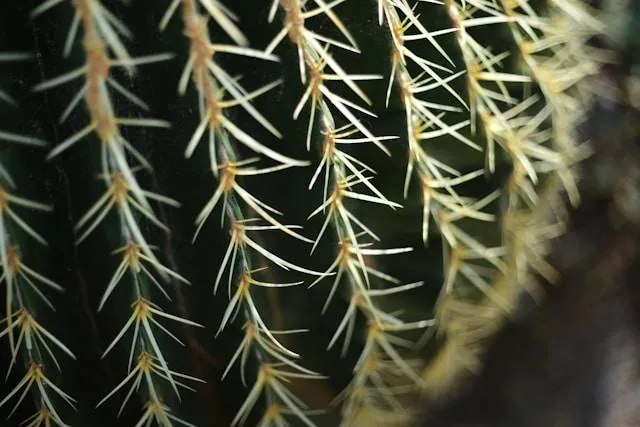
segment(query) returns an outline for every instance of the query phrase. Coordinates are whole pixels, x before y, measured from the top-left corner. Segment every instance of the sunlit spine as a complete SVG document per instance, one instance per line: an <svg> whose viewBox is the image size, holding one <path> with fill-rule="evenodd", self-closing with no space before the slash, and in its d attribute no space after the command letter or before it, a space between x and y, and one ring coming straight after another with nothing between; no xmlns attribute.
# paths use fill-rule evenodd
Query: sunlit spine
<svg viewBox="0 0 640 427"><path fill-rule="evenodd" d="M161 54L132 58L121 41L121 37L131 37L129 30L97 0L50 0L44 2L32 12L37 16L62 3L70 4L74 15L67 37L64 50L65 57L72 51L78 31L82 33L82 47L86 61L80 68L37 85L35 91L48 90L77 79L83 79L82 87L59 119L62 123L83 100L91 121L88 125L56 146L49 154L49 158L55 157L79 142L93 136L100 142L100 169L97 174L106 186L105 193L88 210L76 224L75 229L79 236L75 242L79 244L101 225L107 216L113 214L117 216L122 246L113 251L121 260L106 287L99 304L98 311L102 309L117 286L128 278L135 298L130 307L120 309L131 310L131 315L103 354L104 358L128 333L132 333L126 377L99 402L98 406L121 390L128 388L120 413L135 391L140 392L144 408L139 424L146 425L155 422L162 426L191 425L174 414L164 400L167 387L180 399L179 388L192 389L182 381L202 381L171 370L156 335L162 333L182 344L161 322L168 320L192 326L201 326L193 322L168 313L151 300L151 288L155 287L170 301L169 295L161 282L173 279L188 283L185 279L162 264L155 255L140 224L141 218L167 232L167 227L159 221L151 206L151 201L178 207L177 202L164 196L142 189L134 175L141 169L152 172L151 165L120 132L122 126L169 127L168 123L155 119L118 117L113 107L111 92L116 93L135 105L147 110L148 106L111 76L111 68L122 67L132 76L137 65L167 60L171 55ZM129 162L130 155L138 164L132 166Z"/></svg>
<svg viewBox="0 0 640 427"><path fill-rule="evenodd" d="M261 245L253 233L278 230L296 239L307 242L312 242L294 230L297 227L281 224L276 218L280 213L250 193L241 185L244 179L268 174L295 166L306 166L308 162L296 160L280 154L257 141L226 116L226 109L240 107L272 134L281 139L281 134L251 103L253 99L270 91L282 82L276 81L248 93L234 77L226 72L218 58L226 54L269 61L279 61L275 55L248 48L248 41L234 22L235 18L231 11L216 2L189 0L173 0L161 23L161 28L165 27L179 8L182 13L182 23L190 43L189 56L179 84L179 93L183 95L191 79L194 83L198 96L200 123L188 144L185 155L191 157L202 139L207 138L211 170L217 183L215 191L196 219L196 238L214 209L222 203L222 224L229 232L231 239L214 283L216 293L226 271L228 292L230 300L218 329L218 334L238 316L242 317L244 337L224 372L224 379L235 363L239 361L242 381L246 384L245 366L249 358L254 358L258 368L258 376L231 424L243 424L260 398L266 399L265 410L261 417L260 426L287 425L287 418L292 416L307 425L313 425L307 407L289 389L287 383L292 379L318 379L320 375L301 366L298 361L299 355L284 346L279 340L278 335L298 332L276 330L264 320L267 308L259 305L254 296L256 288L273 289L299 285L303 282L273 283L259 279L266 269L257 267L263 258L282 268L314 275L322 274L291 264ZM208 22L211 18L232 40L231 44L213 43L210 39ZM257 167L260 157L241 159L236 148L237 144L243 144L276 165Z"/></svg>

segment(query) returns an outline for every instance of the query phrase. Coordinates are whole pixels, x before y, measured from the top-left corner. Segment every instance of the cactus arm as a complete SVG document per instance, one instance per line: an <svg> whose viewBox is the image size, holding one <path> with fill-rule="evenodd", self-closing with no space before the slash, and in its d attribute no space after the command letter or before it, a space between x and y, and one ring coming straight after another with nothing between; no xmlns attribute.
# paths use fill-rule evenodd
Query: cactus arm
<svg viewBox="0 0 640 427"><path fill-rule="evenodd" d="M587 98L574 91L597 69L595 62L578 60L572 54L583 55L588 34L593 36L602 27L576 3L569 14L561 5L555 4L556 18L547 20L536 13L528 1L511 2L503 1L501 5L487 2L458 2L453 0L446 3L447 11L457 29L456 40L464 58L473 120L477 115L487 138L487 167L494 172L495 144L501 146L513 167L505 189L506 210L501 220L503 243L500 258L502 263L490 286L508 305L501 308L498 300L486 298L473 305L463 301L461 306L467 313L455 319L448 332L449 338L440 356L423 372L437 393L465 369L477 369L483 345L475 345L469 355L455 368L444 358L460 353L470 343L482 343L498 329L520 291L525 290L540 299L539 287L533 277L535 273L553 284L557 278L557 272L545 259L549 243L564 232L564 219L558 212L562 193L566 193L574 204L579 202L574 165L585 158L589 151L588 147L575 142L576 118L583 114L588 106ZM472 37L471 30L479 25L492 25L506 22L528 73L504 71L497 66L508 56L492 54ZM514 91L529 95L532 88L542 91L542 97L536 94L520 99L510 96ZM580 30L566 32L567 19ZM508 84L522 87L507 89ZM547 49L551 56L547 57L542 53Z"/></svg>
<svg viewBox="0 0 640 427"><path fill-rule="evenodd" d="M354 369L354 375L348 387L341 393L342 407L342 425L355 425L371 416L379 416L376 422L394 417L391 410L397 402L387 376L399 375L412 381L420 381L419 377L407 363L396 347L399 340L395 333L413 329L423 329L431 323L427 320L405 323L399 318L384 311L376 300L378 290L372 288L370 276L391 283L390 292L409 290L415 286L401 285L399 280L375 269L370 261L372 257L405 253L412 248L372 249L367 239L379 240L378 236L355 215L349 205L355 202L368 202L396 209L402 206L389 200L376 188L367 172L373 172L371 168L342 149L352 143L372 143L384 152L390 154L381 142L396 137L376 137L363 124L356 114L375 116L366 109L338 95L327 85L327 81L339 81L363 101L370 105L369 100L358 85L358 81L380 79L377 75L349 75L331 53L333 48L359 53L353 38L334 9L342 2L325 3L318 0L312 6L291 0L275 0L268 20L273 21L279 6L283 16L282 29L266 50L271 53L285 37L297 48L301 82L305 87L304 93L292 116L297 119L305 106L310 107L306 139L307 151L315 139L322 156L308 188L315 186L324 170L323 201L309 216L324 215L323 225L314 243L314 250L329 228L333 229L339 252L326 273L336 273L323 312L340 285L347 285L350 296L348 307L328 345L330 349L342 338L342 354L348 350L355 332L355 321L358 316L365 318L367 323L362 350ZM306 21L323 14L340 32L348 43L319 35L308 28ZM312 138L316 126L320 128L321 138ZM318 284L322 277L310 285Z"/></svg>
<svg viewBox="0 0 640 427"><path fill-rule="evenodd" d="M409 146L409 150L404 189L406 198L411 181L415 179L421 187L422 203L422 241L427 246L432 220L443 238L443 263L444 279L439 297L436 303L436 316L432 324L440 335L451 328L450 323L474 306L466 305L455 297L460 282L470 283L506 310L510 304L492 289L485 264L499 270L504 268L501 259L505 249L501 247L488 247L467 232L459 222L464 219L491 223L496 220L495 215L485 212L485 208L498 198L500 191L495 191L478 200L462 196L457 188L483 175L482 168L464 173L432 154L426 143L446 137L474 151L482 150L478 144L465 135L467 128L474 126L473 120L463 116L464 111L476 108L473 96L468 104L450 85L468 71L456 71L418 56L416 46L427 44L438 55L450 63L440 39L458 29L438 30L427 29L420 20L418 12L404 1L378 0L379 23L387 27L391 41L392 69L387 91L387 105L394 85L398 88L407 122L406 136ZM431 364L424 375L423 386L430 390L441 387L448 381L448 374L457 364L469 368L478 364L473 346L466 340L453 351L440 351L436 358L443 357L446 363ZM432 93L443 90L453 96L458 106L432 101ZM456 337L450 340L459 342L457 331L448 331ZM430 329L423 339L433 335Z"/></svg>
<svg viewBox="0 0 640 427"><path fill-rule="evenodd" d="M36 412L26 421L32 426L49 425L53 423L60 426L66 425L55 403L60 398L73 408L76 400L55 385L47 370L55 365L59 371L60 367L56 354L61 351L73 359L74 355L62 341L46 329L37 319L40 308L35 301L39 300L55 311L54 305L42 289L49 288L59 292L63 291L62 287L33 269L27 264L29 259L29 246L26 240L20 245L21 237L34 240L43 245L47 245L46 240L23 219L20 210L27 209L37 212L51 212L52 207L20 196L15 182L10 173L11 168L16 162L4 162L0 155L0 272L0 284L4 284L6 291L6 310L0 337L7 335L9 341L12 358L9 370L21 360L25 363L26 370L23 378L0 402L0 407L8 404L12 399L17 398L10 415L12 415L22 403L28 393L33 395L36 405ZM0 130L0 143L7 143L22 146L46 146L45 142L33 137ZM19 53L0 53L0 63L30 59L30 55ZM0 89L0 99L14 105L13 99L5 92Z"/></svg>
<svg viewBox="0 0 640 427"><path fill-rule="evenodd" d="M244 317L244 337L223 374L223 379L240 357L240 372L244 383L247 358L252 354L258 365L257 378L231 424L244 423L260 398L264 397L267 403L260 425L277 425L285 423L285 413L294 416L307 425L314 425L307 414L307 407L292 395L286 385L288 378L318 379L320 375L301 366L296 360L300 356L282 345L276 336L282 332L271 330L264 318L264 308L259 306L254 294L261 288L280 288L299 285L303 282L281 283L268 283L258 279L261 270L252 267L260 256L285 269L315 275L321 274L288 262L261 245L250 234L261 231L278 230L296 239L307 242L312 241L297 232L294 227L282 224L273 216L281 214L242 187L241 179L262 176L297 166L306 166L309 162L297 160L281 154L260 143L227 117L226 110L240 106L256 121L272 134L280 139L281 133L250 103L253 99L270 91L282 82L276 81L265 85L252 92L248 92L224 70L218 57L227 54L258 60L279 61L275 55L249 48L247 39L232 21L232 13L217 2L206 0L181 0L170 5L161 24L161 28L167 25L172 14L181 8L183 25L190 44L190 54L180 81L179 93L183 94L191 76L197 90L200 107L200 123L188 144L185 155L190 158L208 130L210 167L218 183L213 195L197 217L194 241L215 208L222 202L223 226L226 221L231 239L214 284L215 293L227 269L230 300L216 334L220 334L239 313ZM206 16L200 13L200 9L215 21L235 44L212 43L210 39ZM260 158L241 159L235 144L241 143L258 154L276 162L275 166L257 167ZM249 209L261 220L247 219ZM234 280L236 284L235 293L230 290Z"/></svg>
<svg viewBox="0 0 640 427"><path fill-rule="evenodd" d="M531 27L540 32L559 32L543 22L526 0L517 2L501 2L510 13L505 13L497 3L488 1L445 1L442 5L452 22L452 28L447 30L429 30L421 23L418 13L402 0L378 0L379 24L386 23L391 37L392 70L387 93L388 104L393 82L398 86L407 118L407 138L409 142L409 158L405 183L405 195L413 174L422 186L423 210L422 238L427 243L431 215L445 242L443 259L445 275L441 293L436 305L436 327L447 335L445 346L423 373L428 387L435 391L445 389L459 370L477 369L481 340L497 330L504 313L510 312L517 293L512 287L517 283L534 290L528 272L531 268L550 280L555 272L544 260L544 240L556 237L562 226L553 215L549 216L549 208L558 197L554 188L555 179L545 182L543 192L549 197L537 209L533 209L539 202L537 187L542 176L556 172L573 201L578 200L570 165L585 157L584 149L571 151L574 160L569 160L568 149L550 141L552 135L548 123L553 114L553 104L546 97L541 107L539 95L526 96L521 100L514 93L528 94L539 78L533 73L526 74L504 68L508 53L494 53L472 35L476 29L507 25L511 29L526 63L535 60L525 55L530 46L521 42L526 36L537 37ZM503 219L481 210L499 196L498 190L479 200L461 197L454 187L481 176L483 170L475 170L464 174L430 155L423 145L425 141L449 136L477 151L481 147L461 133L470 124L472 134L477 132L478 118L486 139L486 170L491 173L495 172L496 144L503 148L514 169L504 192L508 207ZM432 49L453 65L436 39L453 32L465 69L456 73L445 66L431 62L413 53L412 43L428 43ZM498 221L505 237L502 247L487 247L455 222L462 219L472 219L489 222ZM555 9L569 10L591 30L571 38L592 34L599 26L589 14L563 3ZM475 286L485 297L478 302L459 300L455 290L466 283ZM453 96L461 107L432 102L428 97L432 91L443 89ZM448 84L463 74L467 77L468 105ZM469 119L456 120L451 126L448 121L468 107ZM567 78L584 78L589 72L577 77L571 65L564 64ZM528 216L521 211L522 207L536 211ZM514 14L515 9L527 12L528 16ZM412 76L412 69L420 70L421 76ZM574 45L583 45L586 38L581 40ZM569 95L564 102L576 99Z"/></svg>
<svg viewBox="0 0 640 427"><path fill-rule="evenodd" d="M107 190L77 223L75 230L81 234L75 243L80 243L96 229L109 214L116 213L119 220L120 234L124 244L112 253L122 258L101 299L98 310L101 310L114 289L127 275L132 281L135 298L131 316L104 353L103 358L134 328L129 356L128 375L98 405L102 403L131 380L134 380L122 407L144 379L146 386L143 392L145 411L138 423L149 423L155 420L161 425L190 424L172 414L169 406L164 403L164 383L168 382L175 395L180 398L178 386L190 389L178 379L200 380L172 371L156 337L160 330L179 342L159 321L169 320L192 326L201 326L196 323L167 313L151 301L150 288L155 285L166 295L158 279L165 280L172 278L188 283L184 278L164 266L156 257L139 222L140 216L163 230L169 231L157 218L151 206L150 200L175 206L179 204L166 197L143 190L135 177L135 168L127 161L127 153L132 153L135 158L142 157L123 136L120 128L124 126L153 127L168 127L167 123L154 119L134 119L118 117L108 90L109 86L136 104L142 103L115 81L109 69L122 66L129 75L134 75L137 66L169 59L169 55L161 54L134 58L130 56L119 35L129 35L127 28L97 0L81 0L72 2L74 17L67 41L68 46L78 29L83 29L82 43L86 62L81 68L39 84L34 90L48 90L77 78L85 78L83 87L68 109L72 108L82 94L90 117L90 124L58 145L48 156L53 158L93 133L101 143L100 179L104 181ZM37 16L60 3L47 1L33 11L33 15ZM108 49L113 52L114 57L109 56ZM149 169L147 162L142 165Z"/></svg>

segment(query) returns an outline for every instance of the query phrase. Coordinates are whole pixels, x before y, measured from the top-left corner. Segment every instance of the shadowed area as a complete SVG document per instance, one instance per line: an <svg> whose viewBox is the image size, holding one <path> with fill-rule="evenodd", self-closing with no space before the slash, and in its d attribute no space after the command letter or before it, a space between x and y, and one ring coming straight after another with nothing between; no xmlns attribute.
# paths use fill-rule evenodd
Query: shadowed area
<svg viewBox="0 0 640 427"><path fill-rule="evenodd" d="M602 100L594 109L591 120L585 125L585 133L592 142L595 153L583 166L584 176L581 183L582 203L578 208L571 210L567 233L555 242L549 260L560 273L561 280L557 287L546 285L546 300L540 307L523 300L517 320L509 321L486 352L484 369L478 376L465 378L452 397L424 400L423 415L415 426L444 427L526 427L541 426L620 427L640 425L640 288L637 283L640 272L640 134L638 124L639 113L630 107ZM615 70L604 70L603 78L615 81Z"/></svg>

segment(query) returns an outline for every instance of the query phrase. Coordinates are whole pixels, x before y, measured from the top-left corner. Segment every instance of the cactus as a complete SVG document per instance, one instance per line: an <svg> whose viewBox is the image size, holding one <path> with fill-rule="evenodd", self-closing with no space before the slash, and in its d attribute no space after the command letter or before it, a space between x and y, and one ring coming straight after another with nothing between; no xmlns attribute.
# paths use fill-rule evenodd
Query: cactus
<svg viewBox="0 0 640 427"><path fill-rule="evenodd" d="M8 372L0 403L12 425L172 426L239 425L409 425L420 395L442 396L481 367L486 344L516 311L522 294L544 301L544 284L562 282L547 253L567 228L568 210L580 205L581 166L593 148L578 130L601 91L602 69L617 60L605 46L634 46L631 19L613 36L607 30L625 11L601 12L582 0L335 0L283 0L240 2L213 0L35 0L0 3L0 283L4 290L3 357Z"/></svg>

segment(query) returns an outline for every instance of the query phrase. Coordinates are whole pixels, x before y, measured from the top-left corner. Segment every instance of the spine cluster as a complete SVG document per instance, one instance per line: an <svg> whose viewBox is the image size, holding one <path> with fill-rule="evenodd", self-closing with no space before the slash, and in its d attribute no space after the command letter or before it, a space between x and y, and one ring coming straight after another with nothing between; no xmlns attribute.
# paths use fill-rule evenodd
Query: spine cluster
<svg viewBox="0 0 640 427"><path fill-rule="evenodd" d="M256 402L263 398L267 400L260 425L285 425L285 415L292 414L308 425L314 425L306 413L308 408L288 388L287 383L292 379L318 379L320 375L300 365L298 361L299 355L282 344L279 335L298 332L294 330L275 330L265 319L265 309L255 297L260 288L269 289L299 285L303 282L270 282L263 279L265 271L263 260L287 270L318 276L323 274L290 263L265 247L252 235L257 232L277 230L303 242L312 242L297 232L294 226L284 225L275 218L281 213L250 193L242 184L243 180L262 176L309 163L290 158L267 147L245 132L225 115L228 109L239 106L274 136L281 138L280 132L250 103L253 99L268 92L283 82L278 80L249 92L233 77L224 70L224 54L234 55L256 60L279 61L275 55L248 47L248 41L234 23L232 12L215 3L204 0L175 0L169 7L161 24L161 28L167 25L172 15L180 8L184 31L189 40L189 56L180 79L179 92L184 95L190 76L197 91L200 122L187 146L185 156L190 158L203 138L207 141L211 170L216 183L214 192L196 219L197 229L194 240L215 208L222 203L222 226L228 230L230 238L221 266L214 280L214 293L227 275L227 292L230 299L218 329L218 335L233 320L240 317L244 336L223 374L224 379L234 364L239 363L241 375L244 383L247 359L254 358L258 367L257 378L232 423L236 424L245 422ZM208 22L210 18L225 32L232 43L215 43L210 40ZM242 144L256 153L256 157L242 158L237 149L237 144ZM271 163L263 166L265 159Z"/></svg>
<svg viewBox="0 0 640 427"><path fill-rule="evenodd" d="M353 379L342 395L342 425L356 425L382 421L397 422L398 393L407 388L406 379L413 383L421 383L420 377L400 353L407 343L396 334L406 331L426 328L431 325L431 320L404 321L397 315L385 311L379 303L381 297L407 291L422 285L422 281L403 285L400 280L375 268L372 257L406 253L412 248L378 248L374 246L381 238L353 213L353 203L373 203L397 209L400 205L387 199L372 182L374 170L344 150L350 144L373 144L389 155L382 141L395 138L374 136L361 120L362 116L376 117L367 108L340 96L333 86L341 84L366 104L372 103L358 85L357 81L379 79L383 76L349 74L335 58L333 51L339 49L356 54L360 52L354 38L333 9L343 1L328 3L318 0L311 6L296 0L275 0L268 20L273 21L279 9L282 17L282 29L266 49L270 53L286 38L295 46L298 56L301 84L305 86L304 93L293 113L293 118L298 118L305 106L310 106L306 142L307 151L315 144L321 157L309 185L310 189L324 176L322 204L310 214L309 218L322 215L324 219L321 229L314 243L314 248L324 236L335 239L336 258L324 273L334 275L332 283L323 311L328 307L338 287L345 286L349 295L347 309L328 345L329 350L342 338L342 354L346 352L354 337L356 320L359 316L365 319L366 325L360 355L353 369ZM340 33L344 40L337 40L317 33L309 29L307 22L320 17L330 21ZM314 286L324 278L320 277L310 286Z"/></svg>
<svg viewBox="0 0 640 427"><path fill-rule="evenodd" d="M152 172L149 162L122 133L122 128L128 126L167 128L169 124L158 119L120 117L114 107L112 96L116 94L144 110L148 109L146 104L117 80L111 70L122 67L128 75L134 75L137 66L167 60L171 55L158 54L134 58L130 56L121 39L132 34L99 0L79 0L68 2L59 0L45 2L33 11L34 18L61 3L71 5L73 14L64 53L69 54L79 33L85 61L80 68L41 83L35 87L36 91L50 90L76 80L82 80L81 86L60 119L62 123L76 107L83 103L89 115L89 124L57 145L49 154L48 158L54 158L78 143L86 140L100 144L100 165L93 165L98 178L104 183L105 191L77 222L75 229L78 234L76 243L80 244L101 225L108 215L113 214L118 218L121 246L113 249L112 255L120 258L120 262L106 286L97 309L102 310L118 286L128 286L132 295L131 305L119 310L130 310L130 316L102 354L106 357L127 335L131 335L126 376L98 403L98 407L121 389L128 389L127 394L121 406L120 413L135 391L140 391L145 408L138 424L147 426L154 422L160 425L191 425L174 415L165 401L166 392L175 393L179 400L179 388L192 389L182 381L203 381L172 370L156 336L163 333L182 344L162 323L168 321L194 326L201 325L169 313L152 300L151 289L156 289L170 301L170 297L162 284L172 279L187 283L186 279L164 265L157 257L141 224L142 220L167 232L168 228L160 222L152 206L152 202L178 207L178 203L170 198L143 189L135 176L141 170Z"/></svg>
<svg viewBox="0 0 640 427"><path fill-rule="evenodd" d="M74 355L68 347L37 319L45 304L49 310L55 311L54 304L47 295L47 288L63 292L61 286L29 266L30 259L35 259L28 249L31 239L47 247L46 239L29 225L22 214L29 211L50 212L52 207L26 198L21 195L18 184L12 177L12 170L17 165L6 158L4 150L0 157L0 282L5 288L5 308L0 337L8 337L11 354L11 362L7 376L16 365L24 364L25 372L18 384L0 401L0 407L15 401L10 413L14 413L29 393L34 396L36 412L23 423L28 426L53 425L65 425L62 417L54 402L61 400L74 408L75 400L58 386L50 374L62 368L57 357L61 352L74 359ZM12 144L18 147L45 146L45 142L37 138L4 130L5 123L0 123L0 144ZM30 59L29 54L10 52L0 52L0 65ZM0 100L15 105L13 98L0 87Z"/></svg>

